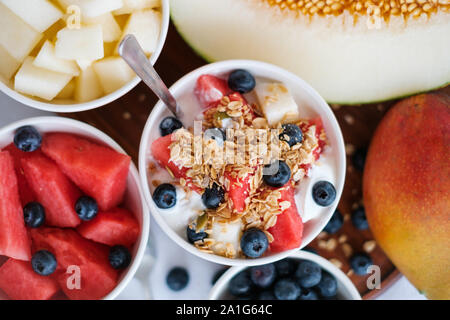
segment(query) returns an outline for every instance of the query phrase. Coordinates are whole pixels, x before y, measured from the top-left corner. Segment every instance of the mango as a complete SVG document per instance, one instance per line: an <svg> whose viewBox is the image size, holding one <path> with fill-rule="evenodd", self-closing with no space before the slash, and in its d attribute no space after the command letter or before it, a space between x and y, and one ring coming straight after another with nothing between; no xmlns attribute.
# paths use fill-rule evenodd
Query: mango
<svg viewBox="0 0 450 320"><path fill-rule="evenodd" d="M376 131L368 152L363 179L363 194L367 217L372 231L378 243L395 265L421 293L425 294L430 299L450 299L450 96L442 94L423 94L400 101L386 114Z"/></svg>

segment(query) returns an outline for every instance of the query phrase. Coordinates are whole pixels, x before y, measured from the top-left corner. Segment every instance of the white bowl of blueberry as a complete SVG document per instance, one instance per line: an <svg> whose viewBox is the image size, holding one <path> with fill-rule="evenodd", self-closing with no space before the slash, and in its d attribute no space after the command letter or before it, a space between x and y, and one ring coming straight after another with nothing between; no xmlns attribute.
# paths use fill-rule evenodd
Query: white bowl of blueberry
<svg viewBox="0 0 450 320"><path fill-rule="evenodd" d="M244 60L232 60L209 64L186 75L170 88L184 115L179 119L175 118L160 100L149 117L142 136L139 158L140 174L145 196L155 220L173 241L188 251L206 260L225 265L259 265L276 261L305 246L317 236L330 219L341 196L345 177L345 151L341 130L330 108L317 92L298 77L278 67L263 62Z"/></svg>
<svg viewBox="0 0 450 320"><path fill-rule="evenodd" d="M209 298L213 300L361 300L361 296L352 282L342 271L327 260L313 253L303 251L299 251L286 258L270 264L250 267L241 266L231 268L222 275L211 290Z"/></svg>

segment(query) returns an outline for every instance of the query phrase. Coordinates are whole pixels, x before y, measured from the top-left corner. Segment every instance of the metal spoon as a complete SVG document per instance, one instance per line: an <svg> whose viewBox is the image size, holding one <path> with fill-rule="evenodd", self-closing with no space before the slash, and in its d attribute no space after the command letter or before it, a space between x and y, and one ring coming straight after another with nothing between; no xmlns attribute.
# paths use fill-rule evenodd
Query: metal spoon
<svg viewBox="0 0 450 320"><path fill-rule="evenodd" d="M119 46L118 49L119 54L156 95L162 100L171 112L180 120L182 117L182 113L175 99L151 64L145 53L134 35L130 34L124 37Z"/></svg>

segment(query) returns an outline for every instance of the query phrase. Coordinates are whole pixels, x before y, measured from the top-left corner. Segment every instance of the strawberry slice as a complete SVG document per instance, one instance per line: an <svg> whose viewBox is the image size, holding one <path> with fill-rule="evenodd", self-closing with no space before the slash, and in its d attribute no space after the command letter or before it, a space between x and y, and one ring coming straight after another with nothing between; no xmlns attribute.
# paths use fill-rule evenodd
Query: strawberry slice
<svg viewBox="0 0 450 320"><path fill-rule="evenodd" d="M246 206L246 200L249 196L250 184L250 180L253 174L249 173L243 178L238 178L236 173L234 178L232 171L226 171L224 175L229 182L227 189L228 197L231 199L233 207L233 211L237 213L241 213L245 210Z"/></svg>
<svg viewBox="0 0 450 320"><path fill-rule="evenodd" d="M159 138L152 143L151 148L151 152L156 161L163 167L169 170L174 177L178 179L183 178L186 180L186 185L193 190L197 192L201 193L202 189L191 183L193 179L187 177L186 173L189 169L184 167L180 168L174 162L170 161L170 146L172 142L172 134Z"/></svg>
<svg viewBox="0 0 450 320"><path fill-rule="evenodd" d="M318 146L313 150L313 154L315 158L316 162L318 160L323 152L326 142L325 140L321 138L321 135L324 130L324 128L322 120L320 117L316 117L318 118L311 119L305 124L299 127L301 127L302 132L307 132L310 127L312 126L316 126L316 128L315 135L318 141ZM300 166L300 167L304 169L307 175L311 167L311 164L304 164Z"/></svg>
<svg viewBox="0 0 450 320"><path fill-rule="evenodd" d="M224 96L232 92L228 86L227 82L222 79L212 75L201 75L197 80L196 86L194 92L202 107L204 108L208 108L217 104L222 98Z"/></svg>
<svg viewBox="0 0 450 320"><path fill-rule="evenodd" d="M280 189L281 195L279 202L288 201L291 203L290 207L277 216L277 221L274 226L268 229L274 238L274 240L270 245L271 252L280 252L297 248L299 248L302 242L303 224L302 219L297 209L294 196L295 189L289 182L287 185Z"/></svg>

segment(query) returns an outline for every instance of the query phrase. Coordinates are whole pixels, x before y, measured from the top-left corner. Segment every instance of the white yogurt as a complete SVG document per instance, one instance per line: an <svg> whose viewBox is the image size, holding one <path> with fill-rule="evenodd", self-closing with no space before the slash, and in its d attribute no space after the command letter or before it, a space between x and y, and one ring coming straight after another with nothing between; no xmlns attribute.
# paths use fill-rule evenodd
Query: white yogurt
<svg viewBox="0 0 450 320"><path fill-rule="evenodd" d="M312 196L312 189L315 183L323 180L331 182L334 185L336 185L335 166L332 157L332 147L327 146L319 159L309 171L308 177L303 178L301 182L296 186L295 201L303 222L305 223L311 220L318 218L328 210L328 208L317 205Z"/></svg>

